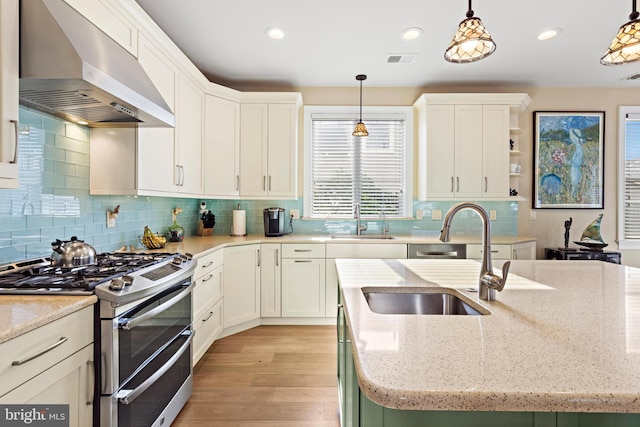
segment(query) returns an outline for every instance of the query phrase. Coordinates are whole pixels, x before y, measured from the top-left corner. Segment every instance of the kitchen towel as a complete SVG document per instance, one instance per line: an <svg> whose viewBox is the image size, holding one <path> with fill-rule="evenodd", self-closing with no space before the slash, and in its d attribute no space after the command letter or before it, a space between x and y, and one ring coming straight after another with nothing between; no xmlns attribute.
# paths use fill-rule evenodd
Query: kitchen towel
<svg viewBox="0 0 640 427"><path fill-rule="evenodd" d="M234 210L232 219L231 236L246 236L246 210Z"/></svg>

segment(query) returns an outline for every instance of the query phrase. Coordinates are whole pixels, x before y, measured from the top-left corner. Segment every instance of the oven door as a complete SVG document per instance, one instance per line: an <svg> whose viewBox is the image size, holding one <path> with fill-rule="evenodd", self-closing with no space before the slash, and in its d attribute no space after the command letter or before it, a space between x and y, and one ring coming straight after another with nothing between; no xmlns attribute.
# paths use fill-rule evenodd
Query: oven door
<svg viewBox="0 0 640 427"><path fill-rule="evenodd" d="M192 368L191 364L193 331L188 330L184 332L168 345L145 366L127 381L119 391L110 396L102 396L101 401L101 416L100 425L104 427L108 426L131 427L168 426L173 422L192 393Z"/></svg>
<svg viewBox="0 0 640 427"><path fill-rule="evenodd" d="M189 279L166 290L148 299L114 319L102 320L102 362L101 395L111 395L120 389L122 384L127 382L141 369L148 364L157 352L161 351L187 330L191 330L192 302L191 293L194 285Z"/></svg>

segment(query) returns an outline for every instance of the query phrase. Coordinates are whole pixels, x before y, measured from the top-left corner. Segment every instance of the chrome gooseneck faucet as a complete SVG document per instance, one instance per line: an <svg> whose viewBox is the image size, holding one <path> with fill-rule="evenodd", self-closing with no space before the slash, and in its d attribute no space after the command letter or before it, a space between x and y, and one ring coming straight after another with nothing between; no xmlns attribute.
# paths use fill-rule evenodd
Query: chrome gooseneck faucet
<svg viewBox="0 0 640 427"><path fill-rule="evenodd" d="M357 235L361 235L363 231L367 231L369 229L368 228L367 224L362 224L361 221L361 208L360 203L356 203L355 206L355 212L354 216L357 221L356 222L356 233Z"/></svg>
<svg viewBox="0 0 640 427"><path fill-rule="evenodd" d="M440 233L440 240L443 242L448 242L451 221L456 213L464 209L470 209L476 211L481 218L483 223L483 252L481 268L479 280L479 298L488 301L495 301L495 291L502 291L505 285L510 265L510 261L505 262L502 268L502 277L494 274L493 269L491 256L490 231L490 220L486 210L479 205L469 202L463 202L452 207L447 213L443 222L443 227Z"/></svg>

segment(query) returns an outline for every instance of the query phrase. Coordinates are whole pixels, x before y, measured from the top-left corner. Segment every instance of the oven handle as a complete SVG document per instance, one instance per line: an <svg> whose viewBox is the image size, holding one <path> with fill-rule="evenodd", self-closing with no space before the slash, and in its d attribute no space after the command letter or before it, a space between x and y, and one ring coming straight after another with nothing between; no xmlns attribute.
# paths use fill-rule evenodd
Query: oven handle
<svg viewBox="0 0 640 427"><path fill-rule="evenodd" d="M186 331L181 335L189 335L187 340L180 348L164 365L137 387L132 390L122 390L117 393L118 401L123 404L128 405L131 403L164 375L180 358L190 347L195 331Z"/></svg>
<svg viewBox="0 0 640 427"><path fill-rule="evenodd" d="M123 318L118 320L118 327L127 330L131 330L141 323L155 316L181 300L191 293L193 282L190 282L184 285L186 288L177 295L164 303L153 309L137 317L131 318Z"/></svg>

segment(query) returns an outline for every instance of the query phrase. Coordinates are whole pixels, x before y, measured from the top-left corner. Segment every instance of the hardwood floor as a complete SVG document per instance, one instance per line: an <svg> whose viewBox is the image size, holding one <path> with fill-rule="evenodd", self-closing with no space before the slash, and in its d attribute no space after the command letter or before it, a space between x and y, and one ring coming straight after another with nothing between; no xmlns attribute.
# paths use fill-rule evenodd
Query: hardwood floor
<svg viewBox="0 0 640 427"><path fill-rule="evenodd" d="M192 396L175 421L173 427L339 427L338 396L336 380L336 357L335 326L262 326L217 340L194 368L194 388Z"/></svg>

